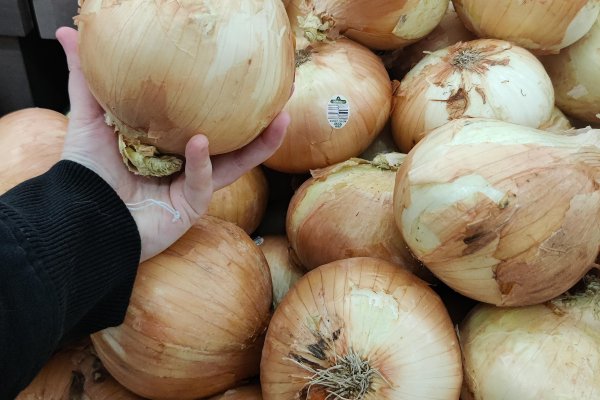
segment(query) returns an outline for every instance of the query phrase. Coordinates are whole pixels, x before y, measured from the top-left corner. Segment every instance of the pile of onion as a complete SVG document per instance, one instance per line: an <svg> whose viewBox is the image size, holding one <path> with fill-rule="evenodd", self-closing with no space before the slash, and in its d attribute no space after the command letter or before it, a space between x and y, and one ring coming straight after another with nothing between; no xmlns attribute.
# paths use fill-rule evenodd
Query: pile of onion
<svg viewBox="0 0 600 400"><path fill-rule="evenodd" d="M49 170L60 159L67 130L68 120L64 115L48 109L38 108L27 108L7 114L0 119L0 147L4 151L0 159L0 193L3 193L26 180L42 174Z"/></svg>
<svg viewBox="0 0 600 400"><path fill-rule="evenodd" d="M213 195L206 214L234 223L243 229L246 233L250 234L255 231L260 224L265 213L267 205L269 193L268 183L264 173L261 167L257 166L243 175L237 180L231 184L213 193Z"/></svg>
<svg viewBox="0 0 600 400"><path fill-rule="evenodd" d="M555 89L557 105L566 113L581 120L591 123L600 123L600 17L587 35L571 46L563 50L557 55L543 57L542 60L552 80Z"/></svg>
<svg viewBox="0 0 600 400"><path fill-rule="evenodd" d="M395 265L383 260L371 258L351 258L330 263L309 272L291 289L275 312L268 330L261 362L261 383L264 400L321 399L425 399L456 400L460 392L462 373L460 350L453 325L441 300L424 282Z"/></svg>
<svg viewBox="0 0 600 400"><path fill-rule="evenodd" d="M124 386L143 397L164 399L183 400L213 395L233 387L242 380L258 374L263 335L269 321L272 291L268 265L261 251L242 229L228 222L207 216L166 251L140 265L124 323L117 327L105 329L91 336L98 355L109 372Z"/></svg>
<svg viewBox="0 0 600 400"><path fill-rule="evenodd" d="M513 306L536 304L552 299L569 289L590 269L600 246L600 186L600 131L590 130L575 131L569 135L560 135L499 121L476 119L464 119L451 122L432 132L411 151L398 171L394 196L394 212L397 224L412 252L439 278L455 290L471 298L496 305Z"/></svg>
<svg viewBox="0 0 600 400"><path fill-rule="evenodd" d="M554 105L554 92L551 81L542 64L528 51L505 41L489 39L479 39L454 45L427 55L403 78L399 89L395 94L395 101L392 116L392 131L400 150L406 153L431 130L441 126L451 120L463 117L480 117L500 120L537 128L550 119Z"/></svg>
<svg viewBox="0 0 600 400"><path fill-rule="evenodd" d="M297 52L295 91L284 109L291 115L291 122L282 145L272 157L266 161L265 165L278 171L289 173L302 173L313 169L325 167L358 155L366 149L382 129L389 117L392 97L392 86L387 72L380 58L367 48L346 38L341 38L334 42L317 43Z"/></svg>
<svg viewBox="0 0 600 400"><path fill-rule="evenodd" d="M259 385L247 385L249 386L238 387L240 388L231 389L220 395L215 396L210 398L209 400L262 400L261 389Z"/></svg>
<svg viewBox="0 0 600 400"><path fill-rule="evenodd" d="M595 278L591 278L580 291L562 296L548 303L526 307L502 309L487 305L479 305L465 320L460 328L460 340L463 353L465 379L461 400L490 400L513 399L525 400L558 399L596 400L600 391L600 322L597 317L600 312L600 282Z"/></svg>
<svg viewBox="0 0 600 400"><path fill-rule="evenodd" d="M75 400L79 399L94 400L142 400L142 398L130 392L118 383L108 374L95 354L91 344L87 342L70 346L56 353L46 364L31 383L19 394L15 400Z"/></svg>
<svg viewBox="0 0 600 400"><path fill-rule="evenodd" d="M401 48L422 38L432 31L440 21L448 5L448 0L435 0L423 1L417 0L399 1L377 0L290 0L287 9L289 17L297 37L305 37L308 41L321 40L325 38L335 40L341 34L364 45L374 49L386 50Z"/></svg>
<svg viewBox="0 0 600 400"><path fill-rule="evenodd" d="M396 172L406 155L398 153L388 153L377 157L371 162L360 159L352 159L325 169L312 171L312 178L306 181L296 192L290 202L288 210L286 228L290 243L301 264L309 270L333 261L354 257L372 257L384 259L410 271L425 279L431 279L431 274L412 256L395 223L393 211L393 196Z"/></svg>
<svg viewBox="0 0 600 400"><path fill-rule="evenodd" d="M557 53L562 49L574 43L586 34L594 23L600 11L600 0L555 0L535 1L513 0L452 0L458 14L466 26L480 37L493 38L507 40L534 51L539 54L550 53Z"/></svg>
<svg viewBox="0 0 600 400"><path fill-rule="evenodd" d="M182 156L189 137L201 132L209 138L211 154L220 154L240 148L259 135L282 109L289 97L294 77L294 41L282 0L231 1L211 0L199 2L194 1L158 2L143 0L108 2L101 0L85 0L76 19L80 34L79 48L82 68L91 91L107 113L107 120L120 134L120 150L129 168L138 174L161 176L176 172L181 166L181 160L173 156L159 156L157 152Z"/></svg>
<svg viewBox="0 0 600 400"><path fill-rule="evenodd" d="M476 36L466 28L458 16L450 0L449 6L441 21L431 33L424 38L404 49L398 63L392 67L405 73L409 71L423 58L429 53L446 48L459 42L464 42L476 39Z"/></svg>
<svg viewBox="0 0 600 400"><path fill-rule="evenodd" d="M258 237L254 240L259 246L265 257L269 266L272 281L273 291L273 307L277 307L291 287L304 275L304 271L299 263L293 250L290 246L286 236L272 236Z"/></svg>

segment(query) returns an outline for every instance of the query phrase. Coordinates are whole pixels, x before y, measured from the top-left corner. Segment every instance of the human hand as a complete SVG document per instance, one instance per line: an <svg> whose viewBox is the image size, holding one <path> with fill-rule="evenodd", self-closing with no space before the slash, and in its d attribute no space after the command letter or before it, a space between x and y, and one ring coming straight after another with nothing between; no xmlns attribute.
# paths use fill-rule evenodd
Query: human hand
<svg viewBox="0 0 600 400"><path fill-rule="evenodd" d="M127 169L118 150L117 137L112 128L105 123L103 110L90 92L81 70L78 52L78 34L76 30L64 27L57 30L56 35L65 52L69 68L69 95L71 103L71 114L62 159L74 161L94 171L114 189L131 211L141 237L141 262L163 251L184 234L207 209L213 192L233 182L243 174L270 157L281 144L291 117L286 113L281 113L259 137L240 150L210 158L207 138L199 134L190 139L185 150L186 163L184 172L173 177L149 178L135 175Z"/></svg>

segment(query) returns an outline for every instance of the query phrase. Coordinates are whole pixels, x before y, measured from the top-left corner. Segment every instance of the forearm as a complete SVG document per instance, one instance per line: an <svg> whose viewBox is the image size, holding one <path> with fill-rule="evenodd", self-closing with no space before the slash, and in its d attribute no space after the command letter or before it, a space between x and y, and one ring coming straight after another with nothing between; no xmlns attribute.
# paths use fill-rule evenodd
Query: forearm
<svg viewBox="0 0 600 400"><path fill-rule="evenodd" d="M136 226L129 212L117 194L96 174L74 163L63 161L46 174L22 184L0 197L0 375L0 398L13 398L32 378L64 337L76 334L86 334L121 322L127 306L140 254L140 241Z"/></svg>

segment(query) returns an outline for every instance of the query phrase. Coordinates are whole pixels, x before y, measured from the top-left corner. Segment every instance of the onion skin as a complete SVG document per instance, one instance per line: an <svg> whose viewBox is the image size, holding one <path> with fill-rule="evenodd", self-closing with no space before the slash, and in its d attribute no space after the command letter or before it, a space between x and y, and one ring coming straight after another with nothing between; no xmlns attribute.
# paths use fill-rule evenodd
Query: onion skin
<svg viewBox="0 0 600 400"><path fill-rule="evenodd" d="M391 118L393 135L401 151L407 153L430 131L452 120L464 117L478 117L496 119L536 128L550 119L554 104L554 92L551 81L541 63L528 51L505 41L490 39L480 39L454 45L426 56L402 79L400 87L396 94Z"/></svg>
<svg viewBox="0 0 600 400"><path fill-rule="evenodd" d="M384 259L416 274L423 279L431 280L432 276L411 254L394 221L393 204L393 197L397 166L384 168L360 159L352 159L322 170L313 171L313 177L305 182L296 192L289 204L286 226L288 239L300 262L306 269L310 270L333 261L354 257L372 257Z"/></svg>
<svg viewBox="0 0 600 400"><path fill-rule="evenodd" d="M210 154L221 154L240 148L258 136L282 109L289 97L294 77L294 41L282 0L235 1L207 0L200 2L190 0L172 1L132 0L127 1L87 0L81 4L80 14L76 19L79 30L81 66L91 91L120 132L127 137L136 137L146 144L155 146L163 153L183 155L186 143L194 135L201 132L210 140Z"/></svg>
<svg viewBox="0 0 600 400"><path fill-rule="evenodd" d="M401 48L422 38L434 29L444 14L448 5L447 0L430 0L426 1L414 0L395 1L379 0L290 0L287 10L291 22L297 37L303 37L304 33L298 18L305 18L311 14L321 17L323 21L333 21L334 27L326 33L329 39L337 40L339 33L372 49L389 50Z"/></svg>
<svg viewBox="0 0 600 400"><path fill-rule="evenodd" d="M50 359L32 382L19 394L15 400L72 400L76 399L97 400L142 400L142 398L128 391L113 379L106 371L99 360L95 355L91 344L86 343L72 345L58 352Z"/></svg>
<svg viewBox="0 0 600 400"><path fill-rule="evenodd" d="M268 167L285 173L303 173L313 169L322 168L358 155L366 149L382 129L389 117L392 98L392 84L381 60L367 48L343 37L335 42L316 44L309 52L309 59L297 67L295 90L285 109L291 115L291 121L281 147L263 164ZM348 122L342 128L334 129L330 124L327 117L328 103L336 96L342 96L347 99L350 109Z"/></svg>
<svg viewBox="0 0 600 400"><path fill-rule="evenodd" d="M527 48L538 54L546 54L557 53L562 49L574 43L587 33L598 16L600 9L600 0L556 0L542 1L500 0L495 1L481 0L453 0L456 11L468 29L480 37L501 39L513 42L520 46Z"/></svg>
<svg viewBox="0 0 600 400"><path fill-rule="evenodd" d="M290 246L286 236L281 235L279 236L266 236L261 238L259 246L265 257L269 266L272 281L273 291L273 307L276 308L289 290L304 274L304 270L300 266L295 254Z"/></svg>
<svg viewBox="0 0 600 400"><path fill-rule="evenodd" d="M479 119L464 119L451 122L431 133L411 151L397 173L394 197L394 216L404 238L414 254L439 278L459 293L480 301L503 306L515 306L536 304L552 299L570 288L588 271L597 254L600 243L600 191L599 187L600 145L597 131L576 132L572 135L558 135L504 122Z"/></svg>
<svg viewBox="0 0 600 400"><path fill-rule="evenodd" d="M269 186L265 175L260 166L257 166L243 175L233 183L213 193L212 199L208 206L207 215L213 216L236 224L249 234L255 231L260 224L265 214L269 195Z"/></svg>
<svg viewBox="0 0 600 400"><path fill-rule="evenodd" d="M555 302L527 307L502 309L487 305L477 306L460 327L460 338L463 354L465 379L461 400L484 400L516 399L523 400L554 399L572 399L589 400L596 399L600 387L600 350L597 317L593 314L599 310L597 300L586 295L582 299L570 300L563 304Z"/></svg>
<svg viewBox="0 0 600 400"><path fill-rule="evenodd" d="M3 155L0 159L0 193L3 193L24 181L47 172L52 166L60 160L67 130L68 120L65 116L52 110L40 108L28 108L10 113L0 118L0 146L3 150Z"/></svg>
<svg viewBox="0 0 600 400"><path fill-rule="evenodd" d="M378 372L370 381L371 392L363 399L457 399L460 391L462 372L459 346L452 323L440 298L422 280L386 261L372 258L352 258L331 263L309 272L293 287L275 312L267 333L261 364L261 383L264 400L311 399L325 400L328 394L321 385L313 385L308 394L310 373L299 364L321 371L336 364L350 353L356 354Z"/></svg>
<svg viewBox="0 0 600 400"><path fill-rule="evenodd" d="M554 108L550 119L540 126L539 129L550 132L559 134L564 133L568 133L574 129L570 121L559 108L555 107Z"/></svg>
<svg viewBox="0 0 600 400"><path fill-rule="evenodd" d="M184 400L213 395L233 387L239 382L258 373L262 343L261 336L267 327L272 296L271 278L266 260L256 245L240 227L207 215L200 224L194 227L166 251L140 265L124 323L118 327L106 329L92 335L94 345L107 370L123 385L141 396L156 399Z"/></svg>
<svg viewBox="0 0 600 400"><path fill-rule="evenodd" d="M541 59L551 78L555 89L557 105L566 113L578 119L591 123L600 124L600 72L600 25L600 17L588 33L579 41L555 55L543 57Z"/></svg>
<svg viewBox="0 0 600 400"><path fill-rule="evenodd" d="M259 385L254 385L250 386L246 386L229 390L221 395L215 396L210 398L209 400L262 400L261 389Z"/></svg>

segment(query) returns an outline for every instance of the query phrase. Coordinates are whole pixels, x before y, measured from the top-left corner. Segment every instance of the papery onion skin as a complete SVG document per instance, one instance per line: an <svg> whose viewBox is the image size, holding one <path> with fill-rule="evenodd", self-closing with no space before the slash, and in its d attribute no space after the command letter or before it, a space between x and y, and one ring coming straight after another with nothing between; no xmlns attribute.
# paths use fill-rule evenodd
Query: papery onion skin
<svg viewBox="0 0 600 400"><path fill-rule="evenodd" d="M366 149L382 129L389 117L392 98L392 84L382 62L375 54L365 47L343 37L332 43L317 43L305 56L309 59L297 67L296 74L295 90L285 109L292 118L283 142L275 154L264 163L268 167L285 173L303 173L313 169L322 168L358 155ZM338 96L349 105L349 116L346 124L336 130L328 121L328 105Z"/></svg>
<svg viewBox="0 0 600 400"><path fill-rule="evenodd" d="M572 131L574 128L570 121L559 108L555 107L554 108L550 119L540 126L539 129L559 134L562 133L566 133Z"/></svg>
<svg viewBox="0 0 600 400"><path fill-rule="evenodd" d="M562 49L574 43L587 33L598 16L600 9L600 0L551 0L547 1L499 0L494 1L484 0L453 0L456 11L467 27L480 37L501 39L513 42L521 46L541 54L557 53Z"/></svg>
<svg viewBox="0 0 600 400"><path fill-rule="evenodd" d="M600 124L600 17L585 37L574 44L563 50L557 55L542 57L541 59L551 78L555 89L557 105L566 113L576 118L587 122Z"/></svg>
<svg viewBox="0 0 600 400"><path fill-rule="evenodd" d="M250 386L246 386L229 390L223 394L212 397L208 400L262 400L261 389L259 385L252 385Z"/></svg>
<svg viewBox="0 0 600 400"><path fill-rule="evenodd" d="M52 166L60 160L67 130L68 120L65 116L52 110L41 108L27 108L4 115L0 120L0 146L3 150L3 154L0 158L0 193L3 193L26 180L42 174L49 170Z"/></svg>
<svg viewBox="0 0 600 400"><path fill-rule="evenodd" d="M322 21L332 21L333 26L331 31L326 32L329 38L334 40L341 34L372 49L385 50L398 49L416 41L430 33L440 21L448 5L447 0L430 0L426 1L418 0L392 1L382 0L291 0L286 8L297 38L304 34L299 18L303 19L311 14L320 17Z"/></svg>
<svg viewBox="0 0 600 400"><path fill-rule="evenodd" d="M269 186L265 175L260 166L257 166L243 175L237 180L231 184L213 193L208 209L206 214L212 216L234 223L243 229L246 233L250 234L255 231L260 224L265 214L269 195Z"/></svg>
<svg viewBox="0 0 600 400"><path fill-rule="evenodd" d="M432 280L431 273L412 256L395 223L392 203L396 176L397 165L386 165L382 166L359 159L352 159L324 169L313 171L313 177L305 182L295 193L289 204L286 225L287 236L301 264L309 270L336 260L354 257L372 257L384 259L400 266L426 280ZM393 152L389 157L398 156L400 160L404 155Z"/></svg>
<svg viewBox="0 0 600 400"><path fill-rule="evenodd" d="M289 97L294 77L294 41L282 0L231 1L209 0L199 2L191 0L171 1L134 0L115 2L100 0L86 0L81 7L80 14L76 19L80 31L79 45L82 69L92 92L120 132L129 137L137 137L144 143L156 146L161 152L183 155L186 143L194 134L202 133L208 137L210 154L220 154L240 148L259 135L281 110Z"/></svg>
<svg viewBox="0 0 600 400"><path fill-rule="evenodd" d="M476 119L463 119L450 122L434 131L414 148L398 171L394 197L394 215L404 238L414 254L439 278L459 293L480 301L503 306L538 304L553 298L567 290L588 271L597 254L600 243L600 190L599 185L600 147L598 131L591 130L572 135L560 135L499 121Z"/></svg>
<svg viewBox="0 0 600 400"><path fill-rule="evenodd" d="M88 340L84 342L72 345L55 353L31 383L19 394L15 400L73 400L77 399L94 400L142 400L142 398L128 391L111 377L106 371L99 360L94 354L94 350Z"/></svg>
<svg viewBox="0 0 600 400"><path fill-rule="evenodd" d="M259 241L259 247L265 256L269 267L272 281L273 291L273 305L276 309L289 290L300 278L305 272L299 263L296 256L291 247L286 236L282 235L278 236L269 236L261 237Z"/></svg>
<svg viewBox="0 0 600 400"><path fill-rule="evenodd" d="M207 215L201 224L191 228L184 236L164 252L140 265L124 323L118 327L106 329L92 335L94 345L107 370L123 385L137 394L148 398L182 400L214 395L235 386L239 382L258 373L263 334L268 324L272 294L271 280L266 260L256 245L242 229L228 222Z"/></svg>
<svg viewBox="0 0 600 400"><path fill-rule="evenodd" d="M502 309L487 305L478 305L461 325L459 336L463 353L465 379L461 400L489 400L512 399L527 400L550 399L568 399L589 400L596 399L600 388L600 337L597 320L598 300L585 295L582 299L568 300L565 305L556 302L526 307Z"/></svg>
<svg viewBox="0 0 600 400"><path fill-rule="evenodd" d="M395 94L395 102L391 117L393 135L401 151L407 153L431 130L441 126L451 120L466 117L479 117L496 119L536 128L550 119L554 104L554 92L551 81L541 63L528 51L505 41L490 39L479 39L473 41L460 43L435 52L425 57L403 78L399 89Z"/></svg>
<svg viewBox="0 0 600 400"><path fill-rule="evenodd" d="M363 399L458 399L462 377L460 351L452 323L440 298L422 280L386 261L372 258L352 258L331 263L309 272L290 290L274 314L268 330L261 362L261 383L264 400L282 400L303 398L326 399L329 393L318 383L309 388L309 381L312 374L300 365L321 371L339 363L350 355L360 359L376 372L369 381L371 390Z"/></svg>

